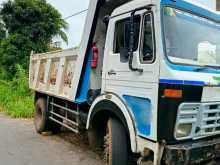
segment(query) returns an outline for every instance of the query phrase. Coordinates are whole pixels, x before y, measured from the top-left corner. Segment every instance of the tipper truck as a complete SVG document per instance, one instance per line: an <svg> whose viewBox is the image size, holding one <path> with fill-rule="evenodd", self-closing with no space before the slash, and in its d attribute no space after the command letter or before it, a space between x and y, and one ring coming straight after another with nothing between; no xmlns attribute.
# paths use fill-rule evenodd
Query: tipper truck
<svg viewBox="0 0 220 165"><path fill-rule="evenodd" d="M38 54L32 54L30 60L29 85L35 92L35 110L34 124L37 132L42 133L46 131L58 133L63 126L76 133L87 131L91 146L103 149L104 159L108 165L127 165L132 158L138 157L137 163L141 164L147 161L155 165L179 165L198 164L217 159L220 155L220 15L215 11L190 0L90 0L89 8L81 43L78 48Z"/></svg>

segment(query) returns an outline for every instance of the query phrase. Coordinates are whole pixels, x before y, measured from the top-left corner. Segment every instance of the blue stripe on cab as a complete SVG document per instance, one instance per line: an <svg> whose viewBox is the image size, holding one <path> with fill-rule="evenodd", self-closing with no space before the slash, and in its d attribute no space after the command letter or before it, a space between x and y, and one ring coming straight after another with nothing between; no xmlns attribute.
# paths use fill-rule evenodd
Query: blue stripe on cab
<svg viewBox="0 0 220 165"><path fill-rule="evenodd" d="M171 0L161 0L161 4L165 6L169 5L170 6L178 7L186 10L191 11L197 14L202 15L218 22L220 22L220 15L216 13L210 11L206 9L193 4L183 0L179 0L175 1Z"/></svg>
<svg viewBox="0 0 220 165"><path fill-rule="evenodd" d="M206 83L202 81L198 81L184 80L178 80L164 79L160 79L160 81L159 82L163 84L171 84L186 85L200 85L201 86L206 85Z"/></svg>
<svg viewBox="0 0 220 165"><path fill-rule="evenodd" d="M200 73L207 73L220 74L220 69L213 68L209 67L203 68L205 67L199 66L188 65L180 64L176 64L172 63L167 60L166 59L166 63L171 69L179 71L197 72Z"/></svg>

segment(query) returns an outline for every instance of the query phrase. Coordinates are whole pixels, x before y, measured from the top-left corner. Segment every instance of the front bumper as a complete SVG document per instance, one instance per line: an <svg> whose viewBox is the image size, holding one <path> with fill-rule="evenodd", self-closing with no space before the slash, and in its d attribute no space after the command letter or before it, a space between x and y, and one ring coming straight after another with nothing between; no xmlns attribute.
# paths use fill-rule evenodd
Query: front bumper
<svg viewBox="0 0 220 165"><path fill-rule="evenodd" d="M215 138L217 139L199 141L197 142L188 142L183 144L171 145L167 145L165 148L165 150L163 158L167 164L172 165L184 165L195 164L199 164L206 161L217 158L220 158L220 138Z"/></svg>

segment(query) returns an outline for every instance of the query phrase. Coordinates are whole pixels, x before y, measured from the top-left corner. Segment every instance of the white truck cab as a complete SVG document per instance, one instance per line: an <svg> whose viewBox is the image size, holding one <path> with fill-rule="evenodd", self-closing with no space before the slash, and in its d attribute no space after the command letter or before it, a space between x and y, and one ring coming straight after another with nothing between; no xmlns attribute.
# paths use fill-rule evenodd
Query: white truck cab
<svg viewBox="0 0 220 165"><path fill-rule="evenodd" d="M30 61L30 88L36 91L35 102L36 107L35 124L37 132L41 133L45 131L59 132L61 125L77 133L85 128L88 130L89 140L93 146L104 146L104 156L108 165L127 165L133 153L141 154L138 163L151 160L154 165L166 164L171 165L199 164L219 157L220 151L220 28L220 16L217 12L198 4L184 0L134 0L130 1L124 0L91 0L82 41L79 48L41 54L32 54Z"/></svg>

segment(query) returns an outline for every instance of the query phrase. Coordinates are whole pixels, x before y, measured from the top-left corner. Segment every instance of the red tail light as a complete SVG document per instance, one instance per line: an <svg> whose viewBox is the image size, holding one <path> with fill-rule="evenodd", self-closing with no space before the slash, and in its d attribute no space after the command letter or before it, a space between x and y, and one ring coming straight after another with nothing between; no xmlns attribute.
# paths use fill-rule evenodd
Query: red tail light
<svg viewBox="0 0 220 165"><path fill-rule="evenodd" d="M91 67L94 69L96 69L98 64L98 60L99 52L97 47L95 43L94 42L92 49L92 54L93 52L92 57Z"/></svg>

